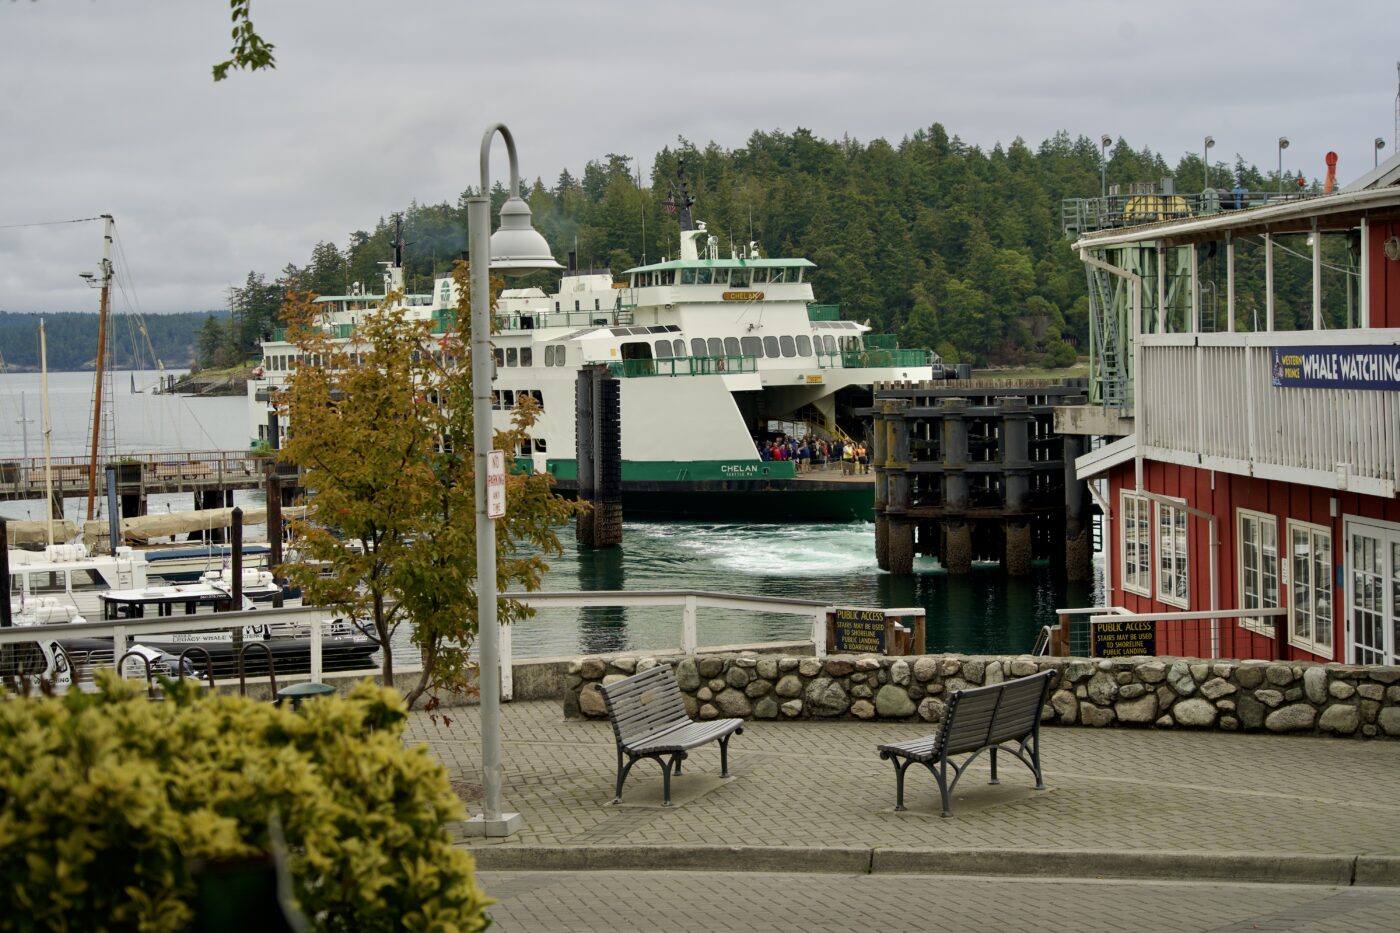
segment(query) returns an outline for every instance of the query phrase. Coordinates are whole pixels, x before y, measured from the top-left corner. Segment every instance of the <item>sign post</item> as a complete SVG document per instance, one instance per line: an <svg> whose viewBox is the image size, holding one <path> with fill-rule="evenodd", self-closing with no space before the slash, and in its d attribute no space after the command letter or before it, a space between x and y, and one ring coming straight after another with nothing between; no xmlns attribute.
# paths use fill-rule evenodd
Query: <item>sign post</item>
<svg viewBox="0 0 1400 933"><path fill-rule="evenodd" d="M505 462L504 451L493 449L487 453L487 517L494 520L504 518L506 511Z"/></svg>

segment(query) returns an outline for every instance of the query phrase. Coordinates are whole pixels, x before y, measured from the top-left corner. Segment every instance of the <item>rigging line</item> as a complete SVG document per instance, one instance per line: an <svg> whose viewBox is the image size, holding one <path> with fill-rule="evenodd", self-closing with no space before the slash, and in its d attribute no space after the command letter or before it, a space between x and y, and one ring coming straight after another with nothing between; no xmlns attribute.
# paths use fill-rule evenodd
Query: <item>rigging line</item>
<svg viewBox="0 0 1400 933"><path fill-rule="evenodd" d="M63 225L67 224L80 223L102 220L105 218L97 217L80 218L67 220L25 223L9 224L0 224L0 229L12 229L33 227Z"/></svg>
<svg viewBox="0 0 1400 933"><path fill-rule="evenodd" d="M1290 254L1311 263L1312 256L1296 251L1282 244L1276 238L1273 243L1274 248ZM1322 267L1342 274L1359 277L1359 270L1352 270L1326 262L1320 262ZM1249 241L1259 244L1262 248L1263 242L1262 238L1256 239L1248 236Z"/></svg>

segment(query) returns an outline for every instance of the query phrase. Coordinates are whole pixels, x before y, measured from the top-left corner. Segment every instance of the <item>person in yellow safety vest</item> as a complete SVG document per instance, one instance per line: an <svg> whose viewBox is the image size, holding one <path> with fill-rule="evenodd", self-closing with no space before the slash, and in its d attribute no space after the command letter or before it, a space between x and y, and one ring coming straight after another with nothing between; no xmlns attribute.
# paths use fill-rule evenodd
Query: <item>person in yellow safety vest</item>
<svg viewBox="0 0 1400 933"><path fill-rule="evenodd" d="M855 457L854 444L848 443L843 445L842 456L842 469L843 475L852 475L854 471Z"/></svg>

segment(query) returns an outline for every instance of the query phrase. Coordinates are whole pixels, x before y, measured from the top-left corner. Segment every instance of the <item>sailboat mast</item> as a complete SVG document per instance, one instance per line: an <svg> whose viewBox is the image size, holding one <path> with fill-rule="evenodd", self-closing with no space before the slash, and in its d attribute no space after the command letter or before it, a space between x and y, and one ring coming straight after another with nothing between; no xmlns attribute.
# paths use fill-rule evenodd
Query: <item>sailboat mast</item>
<svg viewBox="0 0 1400 933"><path fill-rule="evenodd" d="M101 290L97 352L95 367L94 398L92 421L93 426L88 479L88 496L86 506L86 517L88 521L94 519L94 509L97 498L97 485L99 446L100 442L103 383L106 351L106 333L110 301L110 289L112 277L112 263L110 257L114 219L110 214L103 214L105 224L101 270Z"/></svg>
<svg viewBox="0 0 1400 933"><path fill-rule="evenodd" d="M41 368L42 430L45 469L45 495L47 543L51 548L54 543L53 518L53 486L51 456L51 425L49 405L46 335L44 323L42 318L39 324Z"/></svg>

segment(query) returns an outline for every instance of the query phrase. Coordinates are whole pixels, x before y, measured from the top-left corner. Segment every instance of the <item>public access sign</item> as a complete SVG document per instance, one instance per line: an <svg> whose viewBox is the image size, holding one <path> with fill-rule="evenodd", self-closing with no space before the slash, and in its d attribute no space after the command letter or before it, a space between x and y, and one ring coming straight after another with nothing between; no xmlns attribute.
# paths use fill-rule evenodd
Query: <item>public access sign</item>
<svg viewBox="0 0 1400 933"><path fill-rule="evenodd" d="M486 479L487 497L487 517L491 519L500 519L506 515L505 454L502 450L493 449L487 453L487 475Z"/></svg>
<svg viewBox="0 0 1400 933"><path fill-rule="evenodd" d="M882 609L836 608L832 620L833 645L835 653L854 654L883 654L885 650L886 616Z"/></svg>
<svg viewBox="0 0 1400 933"><path fill-rule="evenodd" d="M1276 387L1327 388L1392 391L1400 391L1400 345L1366 345L1362 346L1303 346L1275 347L1272 351L1272 385Z"/></svg>
<svg viewBox="0 0 1400 933"><path fill-rule="evenodd" d="M1142 656L1155 656L1155 623L1150 621L1098 622L1091 625L1091 656L1104 658Z"/></svg>

